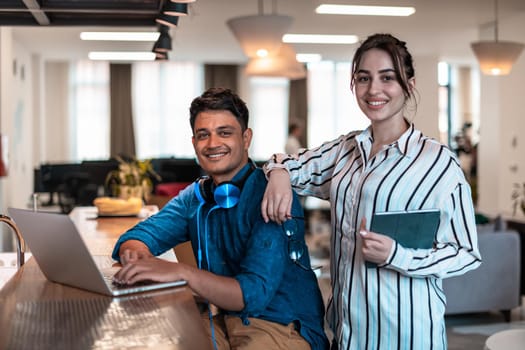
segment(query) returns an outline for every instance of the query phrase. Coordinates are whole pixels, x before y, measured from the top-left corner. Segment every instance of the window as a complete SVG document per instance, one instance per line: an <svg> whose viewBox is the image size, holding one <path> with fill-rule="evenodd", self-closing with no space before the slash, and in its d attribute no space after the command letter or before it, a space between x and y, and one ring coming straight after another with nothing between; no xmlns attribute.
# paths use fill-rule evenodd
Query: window
<svg viewBox="0 0 525 350"><path fill-rule="evenodd" d="M72 159L77 161L93 159L104 159L109 157L109 122L110 118L109 95L109 64L105 62L83 61L79 61L70 65L70 103L71 129L69 134L72 139L70 143L72 147L71 151Z"/></svg>
<svg viewBox="0 0 525 350"><path fill-rule="evenodd" d="M194 157L191 141L191 132L188 108L193 98L203 92L203 70L201 65L181 62L144 62L133 64L132 73L133 114L136 143L136 154L139 159L158 157L173 157L183 158ZM71 95L70 100L72 159L77 161L93 159L109 159L110 147L110 105L109 66L108 62L80 61L71 65L70 76Z"/></svg>
<svg viewBox="0 0 525 350"><path fill-rule="evenodd" d="M439 89L438 91L439 95L438 99L439 111L439 126L440 142L441 142L450 146L451 144L450 123L450 69L449 65L445 62L438 62L438 77Z"/></svg>
<svg viewBox="0 0 525 350"><path fill-rule="evenodd" d="M323 61L308 64L308 147L315 147L320 145L324 142L331 140L350 131L364 129L369 126L369 121L359 108L355 98L350 89L351 63L338 63L330 61Z"/></svg>
<svg viewBox="0 0 525 350"><path fill-rule="evenodd" d="M194 152L191 140L192 133L189 122L189 107L193 99L202 93L204 84L202 65L182 62L143 62L133 64L132 75L133 114L136 143L136 151L138 159L161 157L194 158Z"/></svg>
<svg viewBox="0 0 525 350"><path fill-rule="evenodd" d="M286 140L288 120L288 108L289 80L284 78L253 77L249 79L249 88L250 102L248 106L250 111L250 126L253 130L254 134L250 151L250 156L255 160L266 160L274 153L283 153Z"/></svg>
<svg viewBox="0 0 525 350"><path fill-rule="evenodd" d="M188 109L193 98L201 94L204 88L204 72L202 64L186 62L142 62L132 64L132 88L133 112L137 157L141 159L163 157L194 158ZM350 63L324 62L308 64L308 133L309 147L313 147L352 130L363 129L369 125L369 121L361 112L350 89ZM109 98L109 63L82 61L72 65L71 84L73 94L71 101L73 120L72 127L74 160L109 158L109 129L110 121ZM250 113L250 126L255 131L249 155L255 160L267 160L272 153L283 152L287 134L289 81L284 78L250 77L248 81L248 102Z"/></svg>

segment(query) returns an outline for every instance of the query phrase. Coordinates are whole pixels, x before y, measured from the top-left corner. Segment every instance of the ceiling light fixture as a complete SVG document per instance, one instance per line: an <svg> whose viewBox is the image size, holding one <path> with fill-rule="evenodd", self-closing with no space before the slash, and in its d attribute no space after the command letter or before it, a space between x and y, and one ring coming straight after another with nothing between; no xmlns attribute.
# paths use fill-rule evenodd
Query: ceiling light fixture
<svg viewBox="0 0 525 350"><path fill-rule="evenodd" d="M495 20L494 25L495 37L495 41L480 41L471 43L471 47L479 62L480 68L483 74L490 75L506 75L510 73L513 65L520 55L525 45L522 43L506 41L498 41L498 11L497 0L495 0Z"/></svg>
<svg viewBox="0 0 525 350"><path fill-rule="evenodd" d="M179 17L177 16L172 16L161 13L156 19L156 21L157 23L171 27L177 27L178 25L178 21Z"/></svg>
<svg viewBox="0 0 525 350"><path fill-rule="evenodd" d="M233 18L227 21L228 26L240 44L244 52L250 59L246 67L245 71L247 75L256 76L262 76L285 77L291 79L298 79L306 77L306 70L303 64L299 63L296 58L296 54L293 48L289 45L283 44L282 39L283 35L288 31L293 21L292 17L283 15L278 15L276 9L276 0L273 0L273 7L271 15L264 15L263 0L258 0L258 15L246 16Z"/></svg>
<svg viewBox="0 0 525 350"><path fill-rule="evenodd" d="M333 35L311 34L285 34L282 39L284 43L304 43L327 44L354 44L358 42L358 37L355 35Z"/></svg>
<svg viewBox="0 0 525 350"><path fill-rule="evenodd" d="M195 0L171 0L171 2L178 3L191 3L197 1Z"/></svg>
<svg viewBox="0 0 525 350"><path fill-rule="evenodd" d="M227 21L228 26L240 44L245 54L250 58L257 57L265 57L270 55L277 54L282 44L282 36L288 31L292 24L293 20L291 16L280 15L276 14L275 7L272 14L266 15L264 13L262 0L258 0L259 14L257 15L245 16L233 18Z"/></svg>
<svg viewBox="0 0 525 350"><path fill-rule="evenodd" d="M169 34L169 27L165 26L166 25L161 25L159 29L160 33L160 35L158 39L155 43L152 50L154 52L167 52L172 50L172 40L170 35Z"/></svg>
<svg viewBox="0 0 525 350"><path fill-rule="evenodd" d="M106 41L156 41L160 34L157 32L80 32L80 40Z"/></svg>
<svg viewBox="0 0 525 350"><path fill-rule="evenodd" d="M186 16L188 13L188 6L186 3L182 3L166 2L162 9L162 13L163 13L170 16Z"/></svg>
<svg viewBox="0 0 525 350"><path fill-rule="evenodd" d="M252 76L283 77L293 80L305 78L306 76L306 70L305 65L297 61L294 49L289 45L283 44L278 54L267 57L255 57L250 59L246 67L246 74Z"/></svg>
<svg viewBox="0 0 525 350"><path fill-rule="evenodd" d="M92 51L94 52L89 52L88 56L90 60L96 60L117 61L153 61L156 56L154 52L112 52Z"/></svg>
<svg viewBox="0 0 525 350"><path fill-rule="evenodd" d="M167 52L156 52L155 55L155 60L167 60L169 59L168 54Z"/></svg>
<svg viewBox="0 0 525 350"><path fill-rule="evenodd" d="M386 16L409 16L415 13L416 11L414 7L385 6L370 6L348 5L322 4L315 9L316 13L321 14L357 15Z"/></svg>

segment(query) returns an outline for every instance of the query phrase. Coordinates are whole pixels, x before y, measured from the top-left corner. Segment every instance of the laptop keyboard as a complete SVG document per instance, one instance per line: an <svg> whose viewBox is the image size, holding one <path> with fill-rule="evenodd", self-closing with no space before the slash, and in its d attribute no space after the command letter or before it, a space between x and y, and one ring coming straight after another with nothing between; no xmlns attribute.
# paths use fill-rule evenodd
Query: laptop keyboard
<svg viewBox="0 0 525 350"><path fill-rule="evenodd" d="M100 270L106 283L112 290L129 289L134 287L143 286L155 283L159 283L152 281L143 281L137 282L133 284L127 285L129 284L122 284L116 283L113 279L114 274L119 271L120 267L108 267L100 269Z"/></svg>
<svg viewBox="0 0 525 350"><path fill-rule="evenodd" d="M116 262L108 255L93 255L93 258L98 268L102 271L113 266Z"/></svg>
<svg viewBox="0 0 525 350"><path fill-rule="evenodd" d="M119 270L121 268L118 266L113 266L115 262L110 256L95 255L97 256L93 256L96 264L102 275L107 285L112 289L126 289L132 286L143 285L147 283L143 283L131 285L122 285L114 282L113 277Z"/></svg>

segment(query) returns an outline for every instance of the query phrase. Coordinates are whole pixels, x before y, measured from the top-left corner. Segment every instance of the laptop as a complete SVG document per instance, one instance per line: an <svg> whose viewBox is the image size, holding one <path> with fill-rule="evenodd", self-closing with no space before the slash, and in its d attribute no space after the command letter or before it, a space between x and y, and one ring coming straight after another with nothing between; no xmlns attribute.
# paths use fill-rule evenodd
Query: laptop
<svg viewBox="0 0 525 350"><path fill-rule="evenodd" d="M22 209L8 208L8 213L14 220L38 265L48 280L106 295L117 296L186 285L186 281L182 280L170 282L148 282L131 285L117 285L112 282L112 275L119 269L114 267L108 269L113 272L108 274L104 267L110 267L112 259L105 255L106 265L99 267L95 261L97 257L92 256L75 225L68 215L45 212L38 212Z"/></svg>

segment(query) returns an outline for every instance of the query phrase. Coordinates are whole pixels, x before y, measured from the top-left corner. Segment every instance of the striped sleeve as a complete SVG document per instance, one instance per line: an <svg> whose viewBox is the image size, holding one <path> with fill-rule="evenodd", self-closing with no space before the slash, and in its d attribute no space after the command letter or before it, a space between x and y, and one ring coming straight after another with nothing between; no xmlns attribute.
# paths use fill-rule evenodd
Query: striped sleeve
<svg viewBox="0 0 525 350"><path fill-rule="evenodd" d="M333 141L327 142L316 148L309 150L304 150L296 155L282 154L276 154L265 164L264 169L266 176L272 170L278 168L286 168L289 173L292 186L299 195L308 196L313 196L323 199L329 199L330 193L330 183L336 171L336 165L345 154L352 151L351 141L355 138L356 132L341 136Z"/></svg>
<svg viewBox="0 0 525 350"><path fill-rule="evenodd" d="M409 249L397 244L388 264L390 268L399 271L408 276L427 276L432 275L439 278L444 278L459 275L476 268L481 264L481 258L478 248L474 212L472 204L470 187L465 183L457 185L455 189L443 203L440 224L436 238L435 248L431 250L423 250Z"/></svg>

